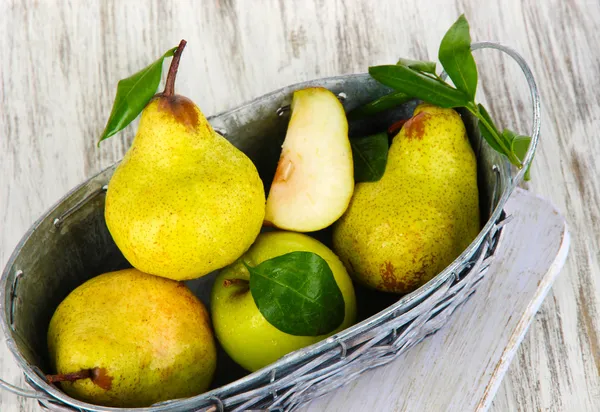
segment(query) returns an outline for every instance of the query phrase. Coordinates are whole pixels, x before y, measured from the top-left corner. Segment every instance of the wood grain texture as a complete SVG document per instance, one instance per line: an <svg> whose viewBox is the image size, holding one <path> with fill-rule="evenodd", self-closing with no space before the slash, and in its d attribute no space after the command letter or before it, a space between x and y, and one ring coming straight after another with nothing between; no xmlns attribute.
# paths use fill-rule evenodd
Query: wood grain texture
<svg viewBox="0 0 600 412"><path fill-rule="evenodd" d="M369 65L393 62L399 57L434 58L443 33L462 11L471 23L473 40L496 40L518 49L531 65L538 81L543 101L542 139L532 173L531 189L549 198L565 213L574 234L571 257L532 326L490 410L600 411L600 281L596 275L600 270L600 170L594 160L600 153L600 95L599 8L597 0L571 0L482 2L474 0L434 0L426 2L387 0L288 0L172 2L157 0L117 1L4 0L0 2L0 166L0 265L4 265L19 239L35 219L68 190L121 157L132 140L136 124L95 148L111 106L117 81L144 66L184 38L189 40L176 88L196 102L209 115L290 83L331 75L365 71ZM498 122L526 133L530 120L525 83L514 65L506 64L497 52L485 51L477 54L481 75L480 98L489 105ZM23 385L20 372L3 346L0 350L0 371L10 382ZM1 393L0 411L33 411L36 403Z"/></svg>

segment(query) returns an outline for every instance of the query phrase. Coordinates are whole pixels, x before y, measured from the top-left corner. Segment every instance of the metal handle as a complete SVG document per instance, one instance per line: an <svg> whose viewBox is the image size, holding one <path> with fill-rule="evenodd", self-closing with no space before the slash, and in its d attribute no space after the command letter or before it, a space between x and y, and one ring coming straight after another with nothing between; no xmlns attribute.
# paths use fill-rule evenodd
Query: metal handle
<svg viewBox="0 0 600 412"><path fill-rule="evenodd" d="M523 72L528 83L533 109L533 122L531 134L531 141L527 152L523 161L523 168L517 173L512 182L513 189L522 181L528 167L531 163L539 140L541 125L541 102L537 85L532 72L529 66L521 55L513 49L497 43L491 42L478 42L471 45L471 50L490 49L496 49L510 56L519 66Z"/></svg>
<svg viewBox="0 0 600 412"><path fill-rule="evenodd" d="M52 399L45 395L41 394L36 391L27 390L20 388L5 381L0 378L0 388L1 388L18 396L28 398L41 400L52 401Z"/></svg>

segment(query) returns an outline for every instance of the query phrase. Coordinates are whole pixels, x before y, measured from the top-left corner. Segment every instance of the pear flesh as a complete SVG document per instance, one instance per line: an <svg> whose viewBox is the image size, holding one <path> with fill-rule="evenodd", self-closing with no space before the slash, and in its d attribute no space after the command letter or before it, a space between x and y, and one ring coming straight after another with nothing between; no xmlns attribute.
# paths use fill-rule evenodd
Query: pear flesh
<svg viewBox="0 0 600 412"><path fill-rule="evenodd" d="M421 103L415 110L413 118L408 121L394 139L389 151L385 173L379 182L358 183L348 210L334 227L333 238L334 249L357 281L376 290L399 293L411 292L431 279L461 254L477 235L480 229L480 222L476 159L460 116L456 111Z"/></svg>
<svg viewBox="0 0 600 412"><path fill-rule="evenodd" d="M264 217L265 197L263 185L255 166L249 158L225 139L216 133L196 105L185 97L158 94L143 110L137 134L130 148L109 182L106 198L105 215L107 226L117 246L132 265L143 272L178 280L198 278L233 262L248 249L260 231Z"/></svg>
<svg viewBox="0 0 600 412"><path fill-rule="evenodd" d="M322 229L330 225L342 215L348 206L354 187L352 151L348 137L348 124L343 106L334 94L325 88L316 87L295 91L291 106L292 113L276 172L267 200L265 222L279 228L301 232L308 232Z"/></svg>
<svg viewBox="0 0 600 412"><path fill-rule="evenodd" d="M69 395L80 400L99 405L121 407L145 407L157 402L197 395L208 389L216 367L216 348L207 310L183 283L142 273L134 268L96 276L72 291L59 306L52 317L47 336L51 365L58 374L81 374L88 371L89 378L61 382L62 389Z"/></svg>

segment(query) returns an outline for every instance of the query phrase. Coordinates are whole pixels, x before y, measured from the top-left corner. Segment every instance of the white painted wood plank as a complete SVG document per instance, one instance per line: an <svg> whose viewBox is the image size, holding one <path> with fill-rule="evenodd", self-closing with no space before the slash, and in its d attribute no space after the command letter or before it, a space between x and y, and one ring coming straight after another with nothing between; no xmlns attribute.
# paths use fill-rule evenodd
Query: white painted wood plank
<svg viewBox="0 0 600 412"><path fill-rule="evenodd" d="M345 387L306 406L306 411L346 411L351 410L388 411L483 411L487 410L510 363L534 316L565 262L570 242L564 219L547 202L524 191L518 190L508 203L505 211L515 217L506 227L497 257L476 292L466 304L459 308L444 328L385 367L370 371Z"/></svg>
<svg viewBox="0 0 600 412"><path fill-rule="evenodd" d="M416 2L409 0L287 0L167 2L157 0L121 1L1 0L0 9L0 259L2 267L17 242L30 224L65 192L122 156L135 132L135 125L96 149L95 143L109 111L117 81L143 66L184 37L190 42L177 84L178 90L195 100L209 115L290 83L341 73L365 71L369 64L391 63L398 57L435 58L441 36L461 11L467 13L474 40L498 40L519 50L531 64L539 84L543 102L542 140L533 169L532 190L552 200L564 212L575 235L572 253L562 275L538 314L493 403L492 410L600 411L600 287L597 275L600 271L600 173L595 160L600 154L600 106L599 9L597 0L509 0L498 2L463 0ZM526 90L515 67L503 65L503 60L493 52L477 54L482 85L477 95L488 103L500 123L524 132L529 119ZM22 383L20 372L0 341L0 373L14 383ZM0 393L0 411L32 411L37 404Z"/></svg>

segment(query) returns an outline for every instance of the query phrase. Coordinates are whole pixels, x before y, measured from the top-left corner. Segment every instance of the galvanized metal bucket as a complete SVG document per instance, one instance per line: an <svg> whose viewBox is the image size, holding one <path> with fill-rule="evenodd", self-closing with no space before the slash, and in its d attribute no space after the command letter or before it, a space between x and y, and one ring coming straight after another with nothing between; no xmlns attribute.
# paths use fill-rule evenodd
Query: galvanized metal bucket
<svg viewBox="0 0 600 412"><path fill-rule="evenodd" d="M450 265L432 280L414 292L400 298L394 297L382 307L368 307L361 322L323 341L292 353L256 372L246 375L221 351L214 389L195 397L169 401L138 410L144 411L239 410L255 409L290 410L353 379L365 370L385 364L443 326L455 309L473 293L492 260L500 239L502 226L510 220L503 212L503 207L524 174L525 168L512 177L509 163L480 139L475 118L461 112L478 159L480 202L484 227L468 248ZM71 191L32 226L19 243L9 260L0 280L0 320L7 343L33 390L23 390L0 380L0 386L19 395L37 399L44 408L60 411L121 411L125 409L103 407L82 402L68 396L46 380L44 372L48 372L46 337L49 321L58 304L75 288L90 278L105 272L130 266L114 243L106 227L103 214L105 190L116 164ZM391 92L363 73L315 80L286 87L209 119L213 126L254 161L265 183L272 180L287 125L287 110L293 91L312 86L326 87L339 96L348 111ZM533 105L532 143L524 160L525 166L530 164L538 141L540 128L540 102L536 85L531 72L524 60L515 51L494 43L476 43L472 49L493 48L508 54L521 66L529 84ZM393 121L410 117L416 102L410 102L397 109L350 125L350 134L363 135L383 129ZM214 276L207 276L189 285L206 304Z"/></svg>

